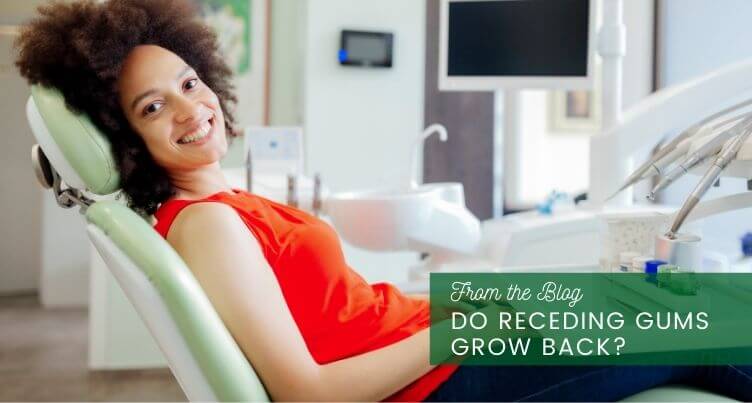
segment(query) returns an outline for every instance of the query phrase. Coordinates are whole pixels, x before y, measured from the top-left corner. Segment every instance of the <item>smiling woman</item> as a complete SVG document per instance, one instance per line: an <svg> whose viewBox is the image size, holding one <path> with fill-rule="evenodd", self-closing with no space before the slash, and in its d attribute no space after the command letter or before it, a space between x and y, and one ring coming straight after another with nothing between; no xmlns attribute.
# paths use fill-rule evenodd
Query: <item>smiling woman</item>
<svg viewBox="0 0 752 403"><path fill-rule="evenodd" d="M131 206L156 218L156 230L172 246L191 271L229 331L258 374L271 398L281 400L422 400L457 368L431 365L428 359L428 330L430 315L427 301L414 300L388 283L368 284L347 264L336 232L327 223L303 211L228 186L217 162L226 153L232 120L225 107L233 99L229 84L231 73L218 56L215 37L193 14L188 0L112 0L105 2L84 1L51 5L41 10L42 17L28 24L21 37L18 66L29 82L59 88L72 108L87 113L98 128L109 136Z"/></svg>
<svg viewBox="0 0 752 403"><path fill-rule="evenodd" d="M169 178L176 187L178 197L187 197L183 184L192 179L185 174L206 165L211 165L218 170L218 162L227 150L227 141L220 128L225 128L224 116L217 96L198 76L195 70L176 54L162 47L151 45L141 45L134 48L123 63L121 74L117 82L120 103L133 129L139 133L155 162L166 170Z"/></svg>
<svg viewBox="0 0 752 403"><path fill-rule="evenodd" d="M236 100L230 83L231 71L218 53L218 44L215 34L198 19L192 3L185 1L132 0L128 1L53 3L39 9L40 17L25 26L16 42L19 53L16 63L22 75L31 83L54 87L62 92L69 107L80 112L85 112L109 138L120 171L122 187L131 207L143 215L152 215L160 203L179 193L166 168L156 159L169 157L169 153L182 156L173 162L178 168L208 160L212 155L198 156L211 146L219 153L226 144L225 136L234 137L232 107ZM164 58L165 63L153 64L154 72L138 67L137 61L149 57ZM137 88L132 85L136 76L151 77L151 85ZM202 138L207 122L211 125L210 136ZM168 127L166 114L177 118Z"/></svg>

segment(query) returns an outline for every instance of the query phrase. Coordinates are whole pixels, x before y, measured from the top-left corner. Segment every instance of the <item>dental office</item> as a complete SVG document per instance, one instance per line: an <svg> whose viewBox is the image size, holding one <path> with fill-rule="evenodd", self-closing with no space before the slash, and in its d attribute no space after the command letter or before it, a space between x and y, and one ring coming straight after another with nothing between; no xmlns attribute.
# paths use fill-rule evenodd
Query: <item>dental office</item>
<svg viewBox="0 0 752 403"><path fill-rule="evenodd" d="M747 325L745 318L718 319L721 305L742 316L752 288L732 287L752 271L752 62L752 2L739 0L5 0L0 3L0 123L5 140L0 159L0 401L509 401L691 401L752 401L752 347L744 341L701 338L683 320L705 319L703 331L739 335ZM628 326L634 316L655 322L652 347L632 350L645 334L606 324L591 337L621 341L608 359L572 362L536 357L514 361L466 357L472 346L446 360L439 345L455 331L481 330L507 318L508 331L529 332L538 313L543 343L565 340L553 318L592 318L595 293L619 306L611 313ZM561 312L535 312L545 305L564 304ZM693 343L697 356L674 350ZM502 312L468 311L502 306Z"/></svg>

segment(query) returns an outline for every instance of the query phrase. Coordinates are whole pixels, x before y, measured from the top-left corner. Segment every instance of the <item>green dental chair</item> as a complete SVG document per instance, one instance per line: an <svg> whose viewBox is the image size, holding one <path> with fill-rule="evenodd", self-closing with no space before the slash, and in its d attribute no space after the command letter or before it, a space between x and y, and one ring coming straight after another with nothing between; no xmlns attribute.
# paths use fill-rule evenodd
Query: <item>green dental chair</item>
<svg viewBox="0 0 752 403"><path fill-rule="evenodd" d="M37 177L45 188L52 189L58 204L63 208L79 207L86 219L88 236L153 336L166 358L173 374L190 401L270 401L262 383L212 306L191 272L179 256L148 222L120 202L103 196L111 195L119 189L117 170L106 139L85 116L76 115L68 111L60 92L33 85L27 105L27 117L38 144L32 148L32 157ZM649 390L631 397L626 401L732 401L724 397L683 386L669 386Z"/></svg>
<svg viewBox="0 0 752 403"><path fill-rule="evenodd" d="M86 117L75 115L68 111L59 92L33 85L32 95L27 104L27 117L38 144L32 148L32 157L37 176L44 187L52 188L58 204L66 208L79 206L86 219L88 236L164 353L172 372L190 401L270 401L255 372L213 308L197 282L180 257L147 221L120 202L111 199L96 201L86 196L85 191L94 197L111 194L119 189L117 170L107 141Z"/></svg>

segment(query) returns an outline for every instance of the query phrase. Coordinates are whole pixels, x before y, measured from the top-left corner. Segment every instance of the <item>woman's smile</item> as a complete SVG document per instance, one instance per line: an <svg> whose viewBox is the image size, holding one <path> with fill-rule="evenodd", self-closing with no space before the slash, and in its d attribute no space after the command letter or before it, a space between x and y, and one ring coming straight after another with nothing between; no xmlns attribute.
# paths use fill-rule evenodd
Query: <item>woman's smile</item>
<svg viewBox="0 0 752 403"><path fill-rule="evenodd" d="M190 129L182 136L177 140L178 144L185 145L200 145L209 141L213 136L215 129L215 123L214 116L212 115L208 119L204 120L199 124Z"/></svg>

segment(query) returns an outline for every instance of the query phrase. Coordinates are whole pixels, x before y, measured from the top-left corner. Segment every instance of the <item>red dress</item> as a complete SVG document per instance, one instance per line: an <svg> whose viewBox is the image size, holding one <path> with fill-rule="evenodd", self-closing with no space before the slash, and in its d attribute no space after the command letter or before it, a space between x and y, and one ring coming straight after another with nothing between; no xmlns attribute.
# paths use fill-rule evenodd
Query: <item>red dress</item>
<svg viewBox="0 0 752 403"><path fill-rule="evenodd" d="M410 298L388 283L369 284L346 263L338 236L331 226L319 219L293 207L277 203L238 189L231 192L220 192L199 200L172 199L163 203L155 214L157 221L155 228L165 239L170 226L177 214L185 207L193 203L206 201L223 203L232 206L256 238L279 283L286 302L312 356L320 365L385 347L430 326L429 302ZM424 399L453 373L457 367L452 365L440 365L391 396L386 400L403 401L419 401Z"/></svg>

